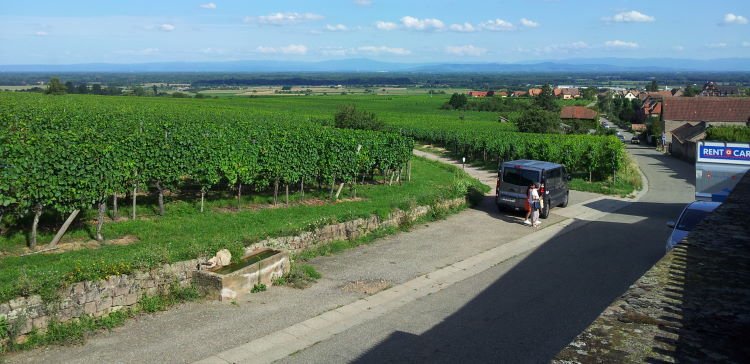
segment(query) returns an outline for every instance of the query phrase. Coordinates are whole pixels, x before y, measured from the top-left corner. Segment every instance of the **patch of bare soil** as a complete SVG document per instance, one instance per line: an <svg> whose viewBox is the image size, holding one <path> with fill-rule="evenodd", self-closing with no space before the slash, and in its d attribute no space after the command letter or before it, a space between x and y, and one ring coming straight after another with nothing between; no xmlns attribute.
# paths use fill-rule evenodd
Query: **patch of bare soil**
<svg viewBox="0 0 750 364"><path fill-rule="evenodd" d="M392 284L386 280L380 279L374 280L364 280L352 281L348 282L341 287L342 291L353 293L357 293L369 295L372 295L386 289L390 288Z"/></svg>
<svg viewBox="0 0 750 364"><path fill-rule="evenodd" d="M281 201L277 204L251 204L243 205L241 209L239 209L235 206L216 207L211 209L212 211L222 213L236 213L239 211L254 211L268 209L286 208L296 206L321 206L332 203L342 203L363 201L366 199L357 197L359 198L341 198L333 202L325 199L312 198L299 201L293 202L288 205Z"/></svg>
<svg viewBox="0 0 750 364"><path fill-rule="evenodd" d="M20 256L34 254L58 254L72 251L88 249L97 249L104 245L127 245L138 242L140 240L135 236L127 235L120 238L107 240L103 243L97 242L96 240L80 241L82 240L58 243L55 248L50 248L47 246L40 246L36 249L33 250L25 247L18 255ZM14 254L6 254L10 256Z"/></svg>

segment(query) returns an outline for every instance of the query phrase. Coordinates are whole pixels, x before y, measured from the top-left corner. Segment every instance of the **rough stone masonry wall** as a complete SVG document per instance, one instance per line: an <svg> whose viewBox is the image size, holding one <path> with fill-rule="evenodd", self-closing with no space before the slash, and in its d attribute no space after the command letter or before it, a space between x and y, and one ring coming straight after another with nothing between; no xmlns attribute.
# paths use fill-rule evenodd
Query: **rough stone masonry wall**
<svg viewBox="0 0 750 364"><path fill-rule="evenodd" d="M746 173L725 202L631 287L628 291L605 310L592 324L557 355L553 363L610 363L631 362L676 363L750 362L750 251L750 173Z"/></svg>
<svg viewBox="0 0 750 364"><path fill-rule="evenodd" d="M198 264L206 260L197 259L170 264L166 264L161 267L145 271L136 272L128 275L113 275L104 280L79 282L72 285L60 292L60 300L53 302L43 302L39 295L34 295L27 297L19 297L4 303L0 303L0 318L4 317L12 326L17 325L17 335L21 337L34 329L45 330L51 319L61 322L66 322L86 315L98 317L135 305L143 295L153 296L167 291L176 282L184 287L191 284L193 273L197 270Z"/></svg>
<svg viewBox="0 0 750 364"><path fill-rule="evenodd" d="M59 301L50 303L43 302L40 296L19 297L8 302L0 303L0 318L4 318L12 325L17 325L17 334L21 339L33 329L44 330L52 319L62 323L87 315L99 317L121 309L136 305L139 299L145 295L152 296L166 291L177 281L182 287L190 285L200 263L206 262L204 258L168 264L148 271L135 272L128 275L111 276L104 280L80 282L72 285L61 292ZM424 216L434 209L429 206L419 206L409 211L398 210L390 214L388 218L381 220L377 216L329 225L299 235L267 239L246 248L247 253L261 247L267 247L297 252L313 246L340 240L355 239L379 228L396 227ZM462 197L437 204L437 208L449 209L463 205L465 201Z"/></svg>

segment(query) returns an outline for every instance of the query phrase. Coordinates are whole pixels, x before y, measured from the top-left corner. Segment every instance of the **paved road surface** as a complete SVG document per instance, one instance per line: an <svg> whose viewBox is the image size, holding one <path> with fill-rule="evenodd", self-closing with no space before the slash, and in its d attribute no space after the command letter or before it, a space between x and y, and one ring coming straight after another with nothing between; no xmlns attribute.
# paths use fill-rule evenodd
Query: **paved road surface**
<svg viewBox="0 0 750 364"><path fill-rule="evenodd" d="M693 200L693 166L645 148L630 148L649 181L650 190L641 200L572 232L552 239L534 251L507 261L471 278L391 312L380 318L357 326L281 361L285 363L336 362L378 363L389 362L546 362L578 334L664 254L664 242L669 233L664 223L676 216L685 203Z"/></svg>

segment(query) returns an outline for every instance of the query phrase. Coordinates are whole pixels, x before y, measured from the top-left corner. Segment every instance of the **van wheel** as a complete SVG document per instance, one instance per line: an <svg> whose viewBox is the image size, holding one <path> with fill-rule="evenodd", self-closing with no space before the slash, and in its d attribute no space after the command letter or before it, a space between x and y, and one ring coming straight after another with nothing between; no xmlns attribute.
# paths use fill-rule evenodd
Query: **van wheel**
<svg viewBox="0 0 750 364"><path fill-rule="evenodd" d="M569 192L567 192L563 201L559 206L563 208L567 207L568 206L569 198Z"/></svg>
<svg viewBox="0 0 750 364"><path fill-rule="evenodd" d="M544 219L548 218L550 212L550 208L549 201L545 199L544 206L541 210L540 215L540 217Z"/></svg>

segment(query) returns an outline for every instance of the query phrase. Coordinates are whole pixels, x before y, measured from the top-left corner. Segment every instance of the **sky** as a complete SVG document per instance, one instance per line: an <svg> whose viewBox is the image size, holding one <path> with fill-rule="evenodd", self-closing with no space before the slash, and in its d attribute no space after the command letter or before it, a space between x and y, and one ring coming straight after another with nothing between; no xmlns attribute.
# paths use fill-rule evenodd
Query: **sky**
<svg viewBox="0 0 750 364"><path fill-rule="evenodd" d="M516 62L605 57L641 58L660 57L706 59L750 56L750 0L489 0L472 2L467 0L220 0L204 1L180 0L99 0L77 1L43 0L0 0L0 64L142 63L171 61L208 62L247 60L317 61L336 59L363 58L400 63L447 62L466 63L489 62Z"/></svg>

